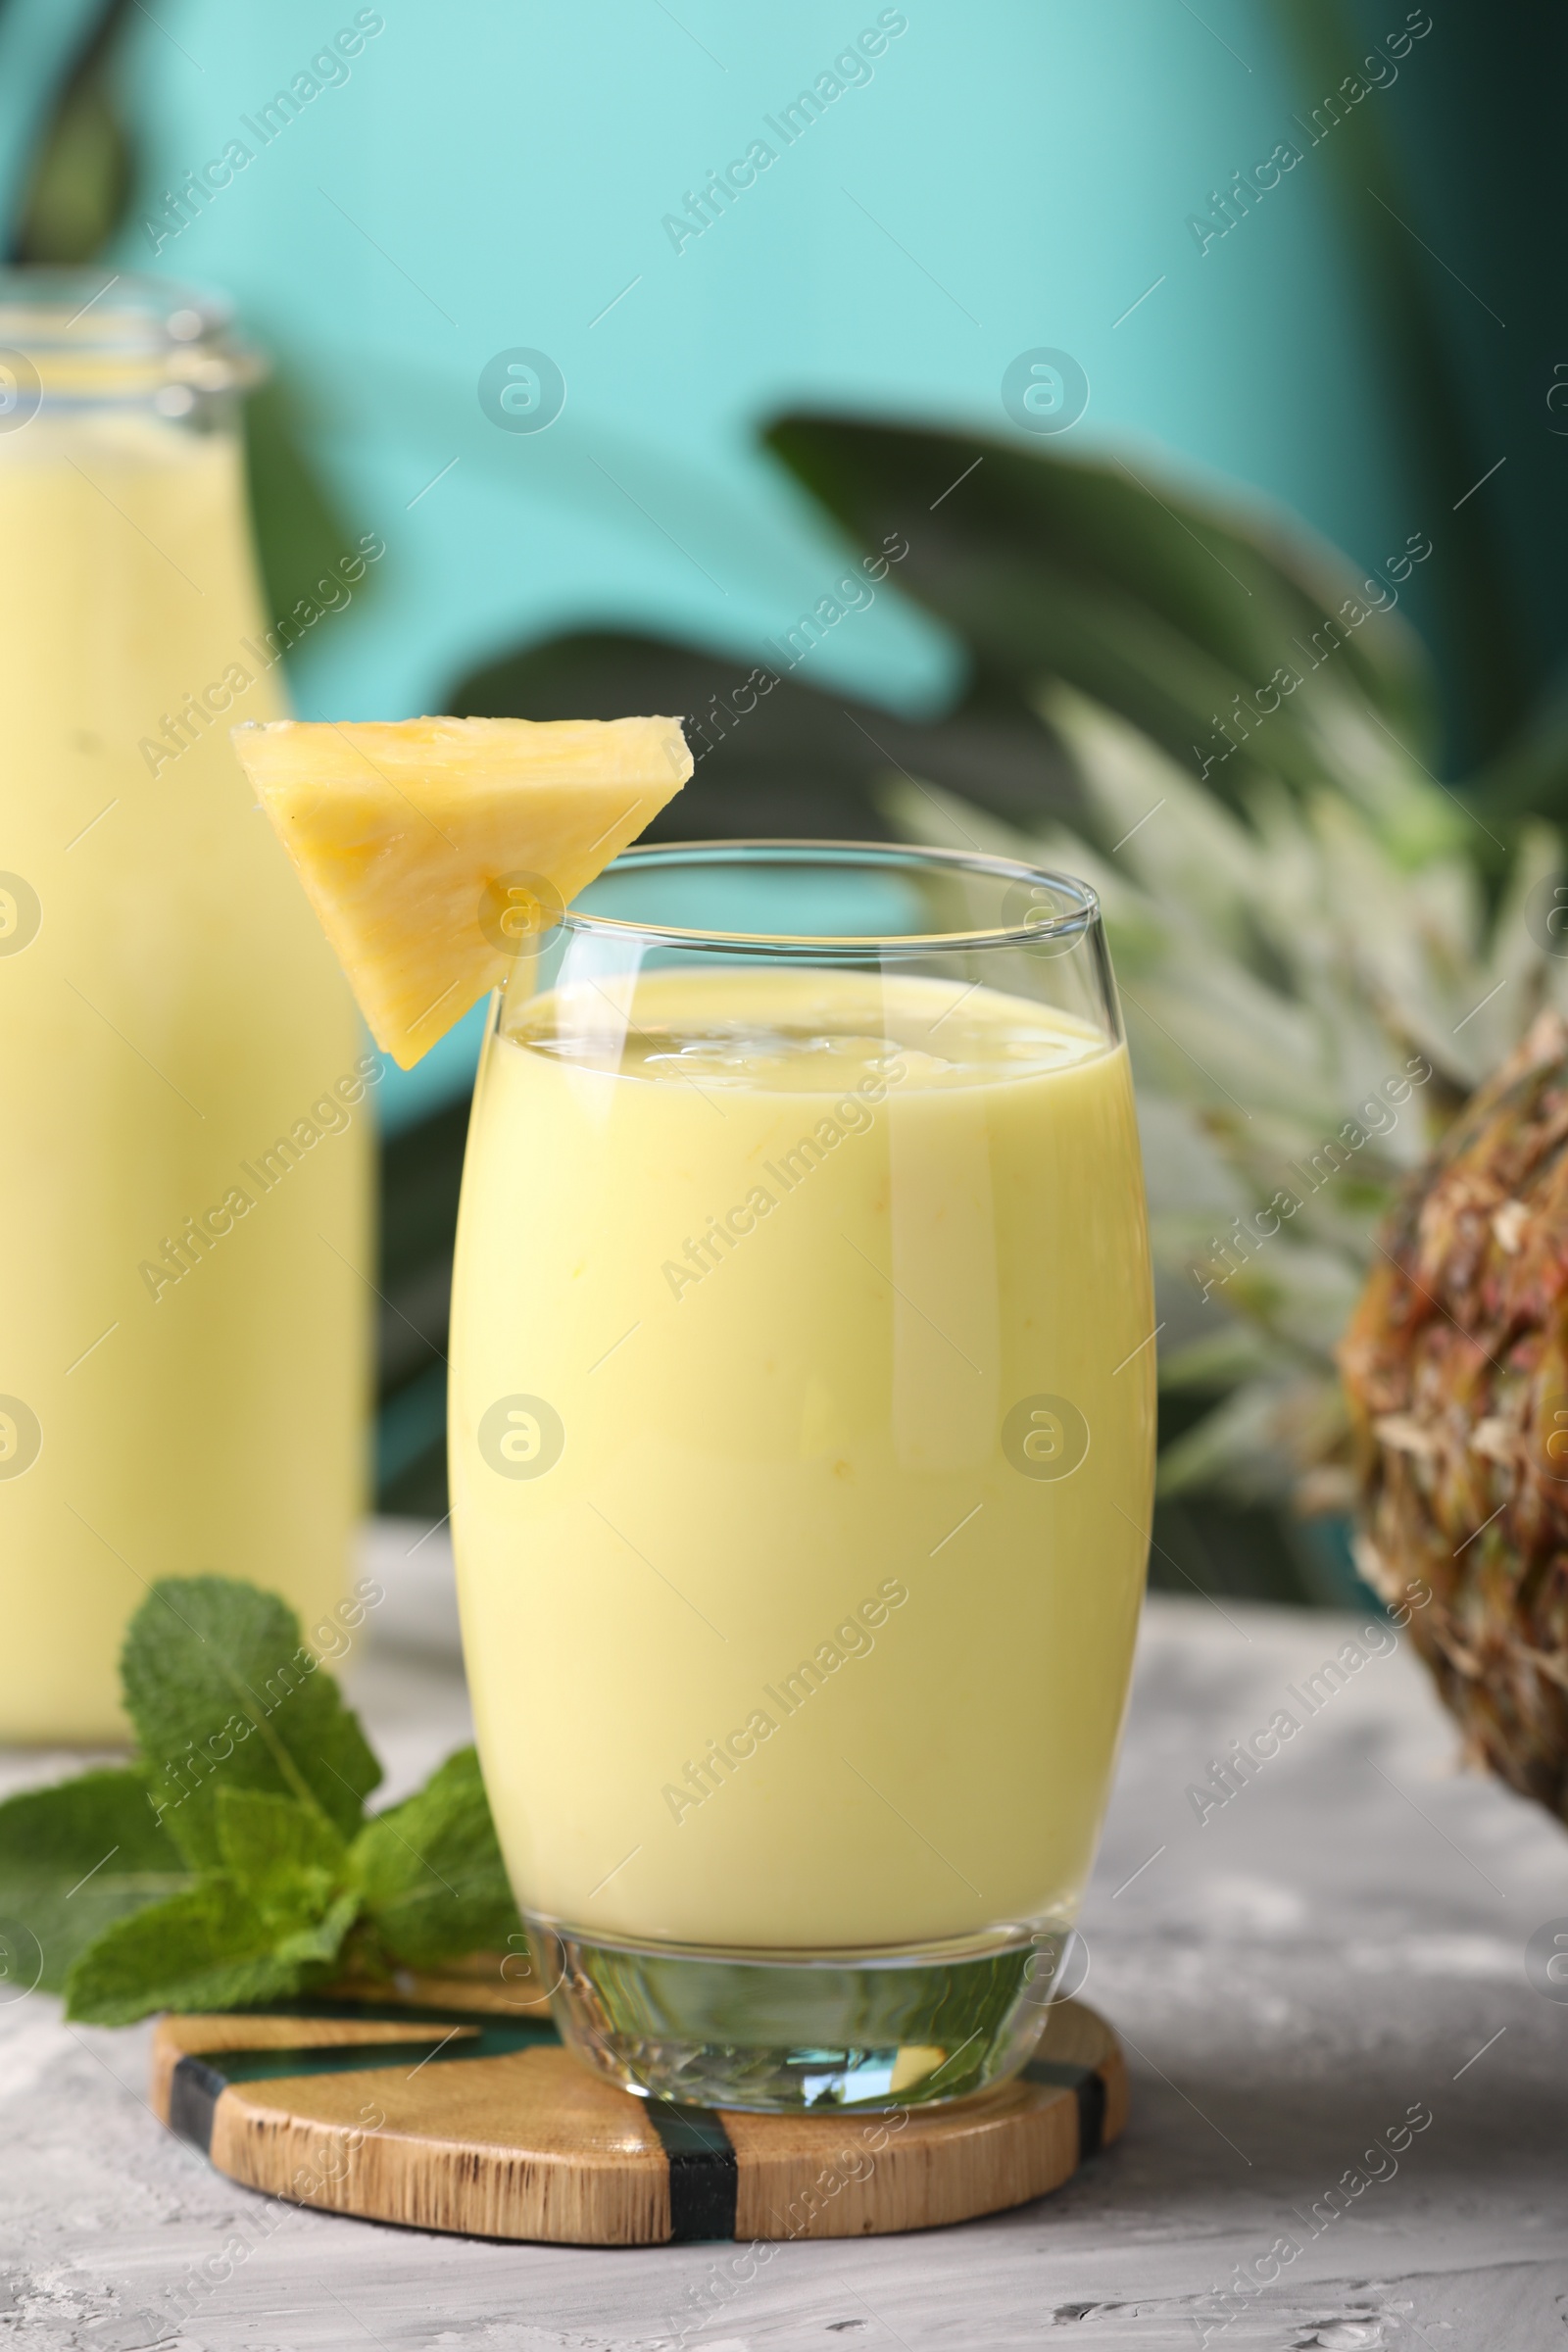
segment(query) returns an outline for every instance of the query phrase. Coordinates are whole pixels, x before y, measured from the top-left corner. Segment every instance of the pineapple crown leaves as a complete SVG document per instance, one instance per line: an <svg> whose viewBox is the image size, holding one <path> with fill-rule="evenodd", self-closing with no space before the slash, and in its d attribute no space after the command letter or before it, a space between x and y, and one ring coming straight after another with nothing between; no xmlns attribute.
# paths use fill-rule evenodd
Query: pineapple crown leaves
<svg viewBox="0 0 1568 2352"><path fill-rule="evenodd" d="M1527 919L1531 895L1562 862L1555 833L1538 821L1519 832L1502 893L1491 906L1471 817L1388 739L1379 751L1363 711L1321 702L1313 725L1354 727L1362 736L1343 789L1287 790L1264 774L1229 807L1134 726L1059 684L1039 698L1041 713L1075 761L1089 816L1084 835L1056 823L1027 836L932 786L889 783L882 803L897 830L1069 868L1097 888L1120 980L1146 1140L1160 1318L1168 1318L1161 1376L1222 1400L1160 1460L1162 1491L1219 1485L1249 1498L1287 1491L1347 1453L1347 1426L1333 1351L1376 1252L1375 1237L1404 1182L1480 1079L1504 1056L1544 1004L1568 1008L1568 959L1550 955Z"/></svg>
<svg viewBox="0 0 1568 2352"><path fill-rule="evenodd" d="M65 1992L72 2018L122 2025L159 2008L217 2008L299 1994L348 1974L385 1978L397 1967L431 1968L520 1933L473 1749L458 1751L414 1797L369 1818L364 1802L382 1775L361 1729L281 1598L236 1581L205 1577L158 1583L130 1622L121 1662L125 1704L139 1741L134 1762L17 1795L0 1806L0 1927L43 1989Z"/></svg>
<svg viewBox="0 0 1568 2352"><path fill-rule="evenodd" d="M1129 725L1059 688L1045 712L1075 757L1101 837L1122 848L1098 859L1113 942L1128 896L1144 901L1145 927L1164 936L1163 979L1172 964L1195 1002L1249 1029L1221 1057L1235 1066L1252 1039L1265 1051L1291 1027L1301 1044L1314 1035L1317 1051L1298 1052L1290 1076L1316 1075L1325 1089L1310 1110L1315 1120L1352 1108L1356 1095L1387 1073L1395 1047L1423 1052L1455 1092L1468 1094L1564 980L1561 964L1533 939L1523 915L1530 892L1558 860L1551 829L1533 825L1522 837L1507 890L1489 925L1482 874L1445 816L1432 856L1414 863L1345 795L1327 787L1303 799L1263 782L1250 796L1246 817L1230 810ZM1057 828L1054 846L1081 857L1087 846ZM1446 810L1441 787L1418 787Z"/></svg>

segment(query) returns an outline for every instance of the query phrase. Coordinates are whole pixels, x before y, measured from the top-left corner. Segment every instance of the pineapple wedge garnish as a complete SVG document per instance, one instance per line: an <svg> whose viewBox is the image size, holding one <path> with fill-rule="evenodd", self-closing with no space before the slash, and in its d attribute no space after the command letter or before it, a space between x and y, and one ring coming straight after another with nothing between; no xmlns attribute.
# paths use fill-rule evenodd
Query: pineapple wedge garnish
<svg viewBox="0 0 1568 2352"><path fill-rule="evenodd" d="M654 716L602 721L430 717L384 723L252 722L230 730L237 757L293 861L378 1046L407 1069L486 991L505 980L519 954L553 929L566 905L635 838L691 775L694 763L677 718Z"/></svg>

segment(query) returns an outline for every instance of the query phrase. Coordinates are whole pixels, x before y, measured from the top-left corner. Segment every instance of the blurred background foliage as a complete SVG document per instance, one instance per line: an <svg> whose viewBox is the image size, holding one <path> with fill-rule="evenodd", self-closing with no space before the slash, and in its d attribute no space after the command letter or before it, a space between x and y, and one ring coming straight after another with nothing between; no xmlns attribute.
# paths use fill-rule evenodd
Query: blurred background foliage
<svg viewBox="0 0 1568 2352"><path fill-rule="evenodd" d="M1403 16L1355 0L1237 1L1177 31L1198 46L1181 86L1151 46L1177 36L1146 7L1138 61L1193 214L1170 228L1187 269L1204 228L1235 238L1252 277L1189 373L1240 416L1286 317L1318 379L1292 422L1306 471L1237 450L1248 488L1214 489L1215 439L1191 422L1169 434L1210 468L1205 484L1137 428L1065 438L938 424L963 398L878 400L869 374L839 367L855 397L801 399L812 372L772 362L748 410L764 427L733 461L757 482L772 630L709 601L664 550L677 592L611 587L576 612L564 563L519 628L511 573L465 609L470 659L416 668L419 607L389 563L337 655L308 647L296 682L303 706L552 716L690 712L697 774L654 831L973 841L1086 870L1102 892L1138 1065L1160 1271L1163 1471L1152 1575L1155 1584L1328 1603L1351 1597L1344 1443L1331 1349L1395 1189L1470 1089L1563 981L1539 906L1556 872L1568 768L1560 659L1568 603L1560 560L1568 374L1537 252L1559 214L1551 111L1568 33L1541 0L1513 11L1508 58L1479 6ZM133 0L0 0L0 67L17 66L0 136L14 259L148 267L138 217L186 157L221 146L207 65L229 40L232 89L265 90L321 30L286 5L267 56L201 0L149 17ZM245 227L239 199L156 265L233 283L281 362L249 413L253 496L269 611L285 612L353 538L368 477L358 461L389 406L344 420L365 376L318 321L339 292L283 232ZM383 1509L440 1517L449 1264L475 1033L470 1021L390 1102L383 1147L378 1491ZM1312 227L1267 229L1234 189L1264 126L1312 158ZM1043 74L1077 39L1116 50L1139 0L1119 0L1095 33L1006 4L998 19ZM419 181L439 251L511 257L505 233L435 178ZM686 453L624 495L716 587L684 541ZM892 548L875 659L847 654L848 577ZM1416 1059L1431 1069L1391 1126L1346 1141L1359 1107ZM423 417L432 322L415 307L403 408ZM1355 542L1354 564L1257 492L1293 494ZM1102 91L1084 137L1107 163L1137 124L1113 120ZM1076 242L1117 198L1104 173L1077 191ZM355 134L343 93L325 160L344 185ZM621 490L628 446L602 429L587 458ZM1287 1185L1300 1209L1260 1245L1255 1214ZM978 169L993 127L977 105L959 146ZM1372 444L1397 455L1398 496L1365 470ZM1363 385L1376 401L1365 448L1345 438ZM405 69L439 75L432 17ZM1211 85L1247 74L1234 133ZM486 0L471 53L509 38ZM734 699L747 677L772 681L748 712ZM399 144L371 108L356 135ZM426 539L425 618L442 593ZM494 466L496 435L460 453Z"/></svg>

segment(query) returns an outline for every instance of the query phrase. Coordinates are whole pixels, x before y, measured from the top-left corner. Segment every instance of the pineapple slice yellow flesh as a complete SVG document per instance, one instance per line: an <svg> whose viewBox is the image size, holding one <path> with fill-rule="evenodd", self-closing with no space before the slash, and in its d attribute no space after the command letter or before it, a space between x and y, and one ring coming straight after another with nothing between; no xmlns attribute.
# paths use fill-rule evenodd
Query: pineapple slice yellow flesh
<svg viewBox="0 0 1568 2352"><path fill-rule="evenodd" d="M390 723L249 722L230 731L238 758L294 863L378 1046L407 1069L486 991L505 980L519 953L558 921L564 908L648 823L692 774L693 761L677 719L658 716L597 721L428 717Z"/></svg>

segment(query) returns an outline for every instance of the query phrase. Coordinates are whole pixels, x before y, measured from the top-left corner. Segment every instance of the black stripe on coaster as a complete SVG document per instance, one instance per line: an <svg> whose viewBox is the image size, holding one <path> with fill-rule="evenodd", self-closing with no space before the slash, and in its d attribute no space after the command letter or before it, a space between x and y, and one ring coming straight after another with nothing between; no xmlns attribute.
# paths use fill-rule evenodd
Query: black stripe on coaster
<svg viewBox="0 0 1568 2352"><path fill-rule="evenodd" d="M672 2242L734 2238L738 2193L738 2168L734 2148L718 2115L710 2110L681 2105L659 2098L647 2098L645 2105L665 2151L668 2165Z"/></svg>
<svg viewBox="0 0 1568 2352"><path fill-rule="evenodd" d="M1106 2106L1105 2084L1094 2069L1049 2060L1033 2060L1022 2069L1023 2078L1028 2081L1073 2090L1077 2100L1079 2127L1079 2161L1083 2162L1099 2152L1102 2144Z"/></svg>
<svg viewBox="0 0 1568 2352"><path fill-rule="evenodd" d="M1106 2091L1104 2082L1098 2072L1090 2072L1076 2087L1079 2118L1080 2163L1098 2153L1102 2145L1106 2106Z"/></svg>
<svg viewBox="0 0 1568 2352"><path fill-rule="evenodd" d="M169 2126L176 2134L197 2147L204 2155L210 2152L216 2107L226 2085L225 2078L200 2058L187 2054L178 2058L171 2081Z"/></svg>

